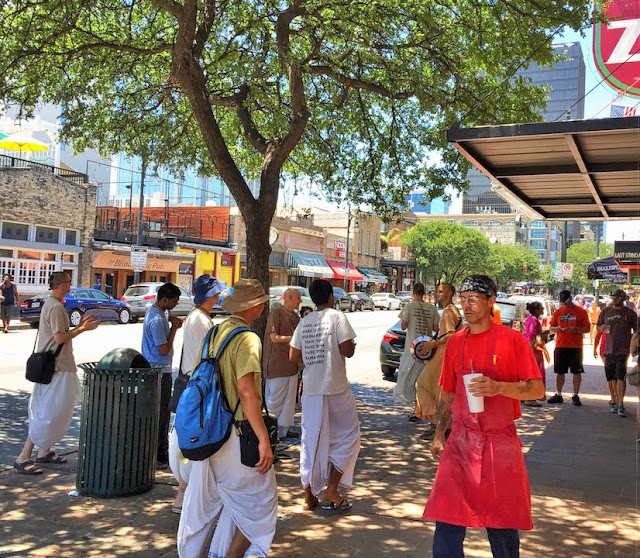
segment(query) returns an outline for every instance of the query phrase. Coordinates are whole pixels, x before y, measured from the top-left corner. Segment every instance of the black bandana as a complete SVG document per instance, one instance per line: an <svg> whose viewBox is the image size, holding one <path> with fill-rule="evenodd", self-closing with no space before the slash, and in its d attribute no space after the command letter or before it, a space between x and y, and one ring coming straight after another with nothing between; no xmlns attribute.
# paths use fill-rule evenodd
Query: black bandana
<svg viewBox="0 0 640 558"><path fill-rule="evenodd" d="M464 279L458 290L460 293L465 292L475 292L487 296L487 297L496 296L497 292L495 284L490 278L484 275L471 275Z"/></svg>

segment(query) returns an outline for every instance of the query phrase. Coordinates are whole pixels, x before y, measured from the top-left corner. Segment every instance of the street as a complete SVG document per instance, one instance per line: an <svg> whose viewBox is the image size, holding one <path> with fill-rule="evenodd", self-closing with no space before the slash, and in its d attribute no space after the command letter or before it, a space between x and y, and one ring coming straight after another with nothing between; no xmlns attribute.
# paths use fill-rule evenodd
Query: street
<svg viewBox="0 0 640 558"><path fill-rule="evenodd" d="M10 466L19 452L27 433L27 406L32 384L25 379L25 363L33 348L36 330L22 327L17 329L15 325L8 335L0 335L0 429L0 464ZM390 392L394 385L382 379L379 362L379 345L385 330L396 322L397 311L378 310L365 312L345 313L357 334L356 355L347 361L349 379L353 384L375 388L385 388ZM142 334L142 321L135 324L102 323L96 330L84 333L73 341L76 363L95 362L114 348L131 347L140 350ZM77 408L72 427L62 443L60 451L72 451L77 443L79 416ZM174 368L179 365L182 342L182 328L176 336L174 359ZM221 317L214 322L223 321Z"/></svg>

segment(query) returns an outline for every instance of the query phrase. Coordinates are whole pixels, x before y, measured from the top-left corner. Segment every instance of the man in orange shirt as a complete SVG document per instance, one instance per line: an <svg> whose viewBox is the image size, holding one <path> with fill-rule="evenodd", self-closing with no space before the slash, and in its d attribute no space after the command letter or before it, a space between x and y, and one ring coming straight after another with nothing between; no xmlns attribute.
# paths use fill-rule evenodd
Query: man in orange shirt
<svg viewBox="0 0 640 558"><path fill-rule="evenodd" d="M593 303L588 307L587 311L590 321L591 326L590 331L590 344L593 344L596 334L596 328L597 324L601 311L598 301L594 299Z"/></svg>
<svg viewBox="0 0 640 558"><path fill-rule="evenodd" d="M581 375L584 371L582 361L583 335L589 332L590 328L589 316L586 311L573 303L570 291L564 290L559 293L559 300L563 305L553 314L550 324L550 331L556 333L556 346L554 354L554 371L556 375L556 394L547 400L548 403L563 403L562 390L565 380L565 374L570 370L573 376L573 383L574 393L572 399L573 405L582 406L579 396L579 390L581 383Z"/></svg>
<svg viewBox="0 0 640 558"><path fill-rule="evenodd" d="M502 325L501 317L501 313L499 307L495 304L494 303L490 312L490 321L495 324L500 325Z"/></svg>

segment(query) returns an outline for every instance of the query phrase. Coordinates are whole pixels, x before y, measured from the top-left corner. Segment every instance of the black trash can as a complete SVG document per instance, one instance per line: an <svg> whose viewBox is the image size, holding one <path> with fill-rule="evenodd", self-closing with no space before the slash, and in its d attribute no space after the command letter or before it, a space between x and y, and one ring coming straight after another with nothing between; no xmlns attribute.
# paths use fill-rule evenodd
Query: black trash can
<svg viewBox="0 0 640 558"><path fill-rule="evenodd" d="M106 498L139 494L150 490L154 484L156 460L162 368L149 365L142 355L132 349L119 350L110 352L98 363L85 363L79 365L84 371L76 487L81 494Z"/></svg>

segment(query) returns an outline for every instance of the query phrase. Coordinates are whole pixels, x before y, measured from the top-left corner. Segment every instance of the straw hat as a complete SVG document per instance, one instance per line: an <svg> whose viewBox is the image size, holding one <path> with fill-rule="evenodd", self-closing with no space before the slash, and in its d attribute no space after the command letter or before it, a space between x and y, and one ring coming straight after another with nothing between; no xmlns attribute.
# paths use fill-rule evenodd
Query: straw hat
<svg viewBox="0 0 640 558"><path fill-rule="evenodd" d="M257 279L241 279L233 285L233 293L229 296L225 297L221 305L223 309L231 313L244 311L269 300L270 296L266 294L262 285Z"/></svg>

